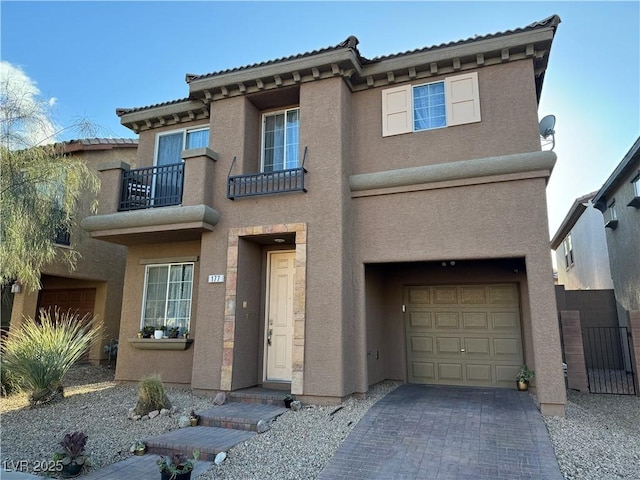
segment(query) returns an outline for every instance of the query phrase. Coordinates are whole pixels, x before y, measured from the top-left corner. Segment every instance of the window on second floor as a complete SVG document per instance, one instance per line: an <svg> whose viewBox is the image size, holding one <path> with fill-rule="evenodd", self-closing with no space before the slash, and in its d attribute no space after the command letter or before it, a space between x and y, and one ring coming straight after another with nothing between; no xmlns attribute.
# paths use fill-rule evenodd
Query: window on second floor
<svg viewBox="0 0 640 480"><path fill-rule="evenodd" d="M262 172L272 172L295 168L299 167L299 125L300 115L299 108L294 108L281 111L265 114L263 116L262 157Z"/></svg>
<svg viewBox="0 0 640 480"><path fill-rule="evenodd" d="M175 164L182 162L182 151L188 149L207 147L209 144L209 126L162 133L158 134L157 138L156 155L156 165L159 166Z"/></svg>
<svg viewBox="0 0 640 480"><path fill-rule="evenodd" d="M383 137L471 123L480 122L481 118L477 71L445 78L441 81L417 85L409 84L382 90L382 133Z"/></svg>
<svg viewBox="0 0 640 480"><path fill-rule="evenodd" d="M636 176L631 182L633 187L633 196L631 200L628 205L636 208L640 208L640 171Z"/></svg>
<svg viewBox="0 0 640 480"><path fill-rule="evenodd" d="M609 203L607 210L605 214L607 218L605 225L605 227L614 230L617 228L618 223L616 207L616 202L614 200Z"/></svg>
<svg viewBox="0 0 640 480"><path fill-rule="evenodd" d="M564 252L565 260L565 268L567 269L571 268L574 264L573 248L571 234L568 234L563 243Z"/></svg>

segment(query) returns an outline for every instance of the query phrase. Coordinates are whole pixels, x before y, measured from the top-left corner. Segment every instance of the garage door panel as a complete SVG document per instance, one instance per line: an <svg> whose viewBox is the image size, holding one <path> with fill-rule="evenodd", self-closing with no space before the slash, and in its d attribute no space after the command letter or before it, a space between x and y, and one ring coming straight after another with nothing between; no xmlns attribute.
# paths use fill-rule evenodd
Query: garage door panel
<svg viewBox="0 0 640 480"><path fill-rule="evenodd" d="M461 382L464 380L463 375L463 368L462 364L458 363L445 363L441 362L437 364L438 378L441 380L455 382Z"/></svg>
<svg viewBox="0 0 640 480"><path fill-rule="evenodd" d="M476 287L460 287L461 295L461 303L466 304L483 305L487 303L487 299L486 288L483 286Z"/></svg>
<svg viewBox="0 0 640 480"><path fill-rule="evenodd" d="M495 354L498 357L502 357L507 356L520 358L522 354L521 347L521 338L494 338L493 342Z"/></svg>
<svg viewBox="0 0 640 480"><path fill-rule="evenodd" d="M458 304L458 291L457 287L433 287L434 300L433 303L438 305L449 304Z"/></svg>
<svg viewBox="0 0 640 480"><path fill-rule="evenodd" d="M431 302L431 297L429 288L421 287L415 288L409 287L408 296L408 303L413 305L430 304Z"/></svg>
<svg viewBox="0 0 640 480"><path fill-rule="evenodd" d="M458 337L437 337L436 341L437 349L436 353L443 355L454 355L459 356L461 347L461 339Z"/></svg>
<svg viewBox="0 0 640 480"><path fill-rule="evenodd" d="M465 338L464 341L465 348L465 352L467 356L472 355L476 355L490 356L492 352L490 347L491 345L491 339L487 338Z"/></svg>
<svg viewBox="0 0 640 480"><path fill-rule="evenodd" d="M435 364L431 362L423 362L415 361L410 363L410 370L409 381L417 383L432 383L436 380L435 375Z"/></svg>
<svg viewBox="0 0 640 480"><path fill-rule="evenodd" d="M414 329L429 329L433 328L432 321L432 316L430 312L408 312L409 318L410 327Z"/></svg>
<svg viewBox="0 0 640 480"><path fill-rule="evenodd" d="M447 329L447 330L460 328L459 316L458 312L445 311L447 312L435 312L435 328L438 329Z"/></svg>
<svg viewBox="0 0 640 480"><path fill-rule="evenodd" d="M433 338L429 336L413 336L410 340L410 349L412 353L417 354L422 354L426 353L433 354Z"/></svg>
<svg viewBox="0 0 640 480"><path fill-rule="evenodd" d="M523 361L520 318L517 287L514 283L501 285L413 286L409 295L405 289L405 299L417 298L422 302L431 301L431 303L408 304L405 319L407 346L407 371L409 382L443 384L488 386L513 388L516 374Z"/></svg>
<svg viewBox="0 0 640 480"><path fill-rule="evenodd" d="M520 332L519 314L515 311L511 311L509 312L492 312L491 316L492 322L491 322L493 329L506 331L505 330Z"/></svg>
<svg viewBox="0 0 640 480"><path fill-rule="evenodd" d="M487 312L462 312L463 324L463 328L469 330L469 329L480 330L489 330L489 321Z"/></svg>
<svg viewBox="0 0 640 480"><path fill-rule="evenodd" d="M492 383L493 380L492 375L492 369L490 364L467 364L466 367L467 380L474 383Z"/></svg>

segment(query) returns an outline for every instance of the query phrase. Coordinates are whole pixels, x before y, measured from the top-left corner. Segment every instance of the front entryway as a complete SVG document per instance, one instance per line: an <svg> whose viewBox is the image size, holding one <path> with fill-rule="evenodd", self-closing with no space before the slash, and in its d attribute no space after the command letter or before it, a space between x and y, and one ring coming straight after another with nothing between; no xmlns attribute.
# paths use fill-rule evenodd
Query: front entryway
<svg viewBox="0 0 640 480"><path fill-rule="evenodd" d="M268 272L266 312L265 343L265 381L291 381L292 377L293 318L293 303L295 279L295 262L296 256L295 251L277 251L268 253Z"/></svg>
<svg viewBox="0 0 640 480"><path fill-rule="evenodd" d="M409 286L404 289L406 349L407 353L407 378L410 383L502 387L513 388L517 372L523 361L518 289L516 284Z"/></svg>

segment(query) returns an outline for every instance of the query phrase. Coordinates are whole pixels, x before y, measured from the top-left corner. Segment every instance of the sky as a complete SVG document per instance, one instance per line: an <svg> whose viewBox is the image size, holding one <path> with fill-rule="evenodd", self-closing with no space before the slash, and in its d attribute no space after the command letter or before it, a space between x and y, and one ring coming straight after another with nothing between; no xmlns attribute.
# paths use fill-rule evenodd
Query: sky
<svg viewBox="0 0 640 480"><path fill-rule="evenodd" d="M562 18L552 48L538 112L540 119L549 114L556 115L556 152L558 159L547 188L550 236L555 233L575 199L600 188L640 135L640 1L615 2L469 1L355 2L216 2L212 1L176 2L154 1L58 2L0 1L0 57L4 70L19 74L33 96L52 105L54 124L65 127L84 117L98 126L97 136L135 138L135 133L120 125L115 108L144 106L187 97L186 73L202 74L237 67L336 45L351 35L357 36L361 55L371 58L526 26L554 14ZM57 141L78 138L78 133L68 130L58 136Z"/></svg>

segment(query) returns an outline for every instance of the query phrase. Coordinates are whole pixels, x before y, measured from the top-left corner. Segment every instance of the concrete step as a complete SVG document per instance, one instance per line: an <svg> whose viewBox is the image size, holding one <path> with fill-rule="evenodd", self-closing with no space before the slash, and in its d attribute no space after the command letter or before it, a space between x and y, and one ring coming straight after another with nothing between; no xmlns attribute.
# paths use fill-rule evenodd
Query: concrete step
<svg viewBox="0 0 640 480"><path fill-rule="evenodd" d="M284 406L284 399L286 395L290 393L289 391L272 389L268 389L260 387L254 387L241 390L233 391L228 394L230 402L256 403L261 404L274 405L280 407Z"/></svg>
<svg viewBox="0 0 640 480"><path fill-rule="evenodd" d="M159 457L153 454L146 454L142 456L132 456L124 460L110 465L98 470L92 471L79 477L83 480L158 480L160 477L158 465L156 463ZM214 463L200 460L195 465L192 475L192 479L195 479L206 472ZM42 480L42 477L34 477L32 478ZM1 479L5 480L3 471ZM16 477L15 480L20 480L21 477ZM6 477L11 480L14 477Z"/></svg>
<svg viewBox="0 0 640 480"><path fill-rule="evenodd" d="M217 453L228 450L235 445L253 437L256 433L251 431L205 426L195 426L176 429L161 435L144 440L148 454L167 455L179 453L190 458L194 450L200 450L200 459L204 461L213 461Z"/></svg>
<svg viewBox="0 0 640 480"><path fill-rule="evenodd" d="M269 404L265 404L238 402L232 402L223 405L195 412L200 416L199 425L207 427L218 427L228 429L233 429L256 432L258 421L263 420L269 422L287 411L286 408Z"/></svg>

